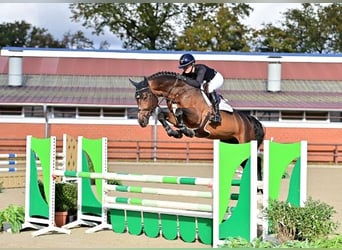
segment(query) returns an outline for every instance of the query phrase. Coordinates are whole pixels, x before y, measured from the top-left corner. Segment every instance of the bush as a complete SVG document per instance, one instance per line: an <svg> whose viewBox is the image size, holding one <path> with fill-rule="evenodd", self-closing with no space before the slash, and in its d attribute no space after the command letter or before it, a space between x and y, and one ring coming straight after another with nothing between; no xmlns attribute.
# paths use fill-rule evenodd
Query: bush
<svg viewBox="0 0 342 250"><path fill-rule="evenodd" d="M250 242L242 238L238 237L232 237L227 239L222 247L225 248L237 248L241 249L250 248L279 248L283 249L284 248L304 248L308 249L315 248L333 248L342 249L342 236L338 235L327 239L323 239L311 241L304 241L292 240L280 243L267 241L263 241L259 238L254 239Z"/></svg>
<svg viewBox="0 0 342 250"><path fill-rule="evenodd" d="M19 233L23 223L24 223L25 217L25 211L23 206L19 206L11 204L7 208L2 211L0 211L0 231L4 230L2 229L3 223L9 223L11 226L11 232L14 233Z"/></svg>
<svg viewBox="0 0 342 250"><path fill-rule="evenodd" d="M69 215L75 215L77 211L77 184L75 183L56 183L55 188L55 211L68 211ZM40 180L38 184L38 185L43 198L46 200L43 184Z"/></svg>
<svg viewBox="0 0 342 250"><path fill-rule="evenodd" d="M268 219L270 223L270 230L277 235L278 240L281 242L292 240L307 241L311 241L323 238L334 232L339 224L331 219L336 212L334 208L323 202L315 201L311 198L309 198L303 207L292 207L288 202L272 200L269 203L269 208L265 210L265 215Z"/></svg>
<svg viewBox="0 0 342 250"><path fill-rule="evenodd" d="M56 183L55 190L55 211L68 211L70 215L71 214L75 214L77 210L77 184L65 183Z"/></svg>

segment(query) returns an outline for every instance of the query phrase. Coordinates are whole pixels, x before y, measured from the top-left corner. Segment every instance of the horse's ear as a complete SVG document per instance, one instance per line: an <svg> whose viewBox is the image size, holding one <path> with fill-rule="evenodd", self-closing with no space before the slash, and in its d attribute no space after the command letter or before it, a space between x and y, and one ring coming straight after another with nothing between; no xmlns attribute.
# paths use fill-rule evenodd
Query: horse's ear
<svg viewBox="0 0 342 250"><path fill-rule="evenodd" d="M139 83L134 81L130 79L129 80L135 87L139 87L138 86Z"/></svg>
<svg viewBox="0 0 342 250"><path fill-rule="evenodd" d="M145 75L144 77L144 87L147 87L149 84L148 79Z"/></svg>

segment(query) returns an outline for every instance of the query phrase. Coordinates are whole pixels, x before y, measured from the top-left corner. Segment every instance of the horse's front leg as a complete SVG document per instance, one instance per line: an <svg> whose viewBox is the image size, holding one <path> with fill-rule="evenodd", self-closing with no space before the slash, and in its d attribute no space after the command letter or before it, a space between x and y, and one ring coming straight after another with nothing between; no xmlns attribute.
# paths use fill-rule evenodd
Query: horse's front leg
<svg viewBox="0 0 342 250"><path fill-rule="evenodd" d="M169 117L169 113L168 111L166 112L159 109L157 111L157 116L160 123L161 123L168 135L168 136L177 138L181 138L183 136L181 131L177 130L173 130L167 120L168 115Z"/></svg>
<svg viewBox="0 0 342 250"><path fill-rule="evenodd" d="M182 133L189 137L193 137L195 134L195 132L193 130L188 128L184 123L183 118L183 112L181 108L177 108L175 112L175 116L177 121L177 125L180 129Z"/></svg>

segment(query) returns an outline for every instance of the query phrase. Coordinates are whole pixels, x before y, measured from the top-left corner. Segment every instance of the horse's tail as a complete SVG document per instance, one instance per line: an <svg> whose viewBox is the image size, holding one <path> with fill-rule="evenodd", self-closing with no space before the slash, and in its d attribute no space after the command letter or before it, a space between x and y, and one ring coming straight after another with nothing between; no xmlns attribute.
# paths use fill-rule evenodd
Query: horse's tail
<svg viewBox="0 0 342 250"><path fill-rule="evenodd" d="M264 139L265 133L265 128L262 124L256 117L252 116L250 116L250 119L253 125L254 130L255 138L257 141L258 147L262 144Z"/></svg>

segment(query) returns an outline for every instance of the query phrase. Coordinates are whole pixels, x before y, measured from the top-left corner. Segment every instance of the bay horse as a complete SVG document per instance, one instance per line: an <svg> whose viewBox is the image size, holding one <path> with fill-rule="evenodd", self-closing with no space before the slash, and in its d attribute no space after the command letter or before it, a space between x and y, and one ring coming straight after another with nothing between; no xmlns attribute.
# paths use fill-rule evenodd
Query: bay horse
<svg viewBox="0 0 342 250"><path fill-rule="evenodd" d="M234 109L229 112L220 109L222 120L220 124L215 124L210 121L210 117L213 111L211 104L206 95L200 86L201 84L194 80L173 72L162 71L149 76L138 82L129 79L136 89L135 96L138 106L138 121L141 127L146 127L149 123L149 119L153 112L156 112L158 119L170 137L180 138L184 135L190 137L194 137L212 139L218 139L227 143L245 143L255 139L258 143L258 148L262 143L264 138L265 132L263 125L255 117ZM159 107L160 103L165 99L168 109L163 109ZM172 129L171 124L177 129Z"/></svg>

